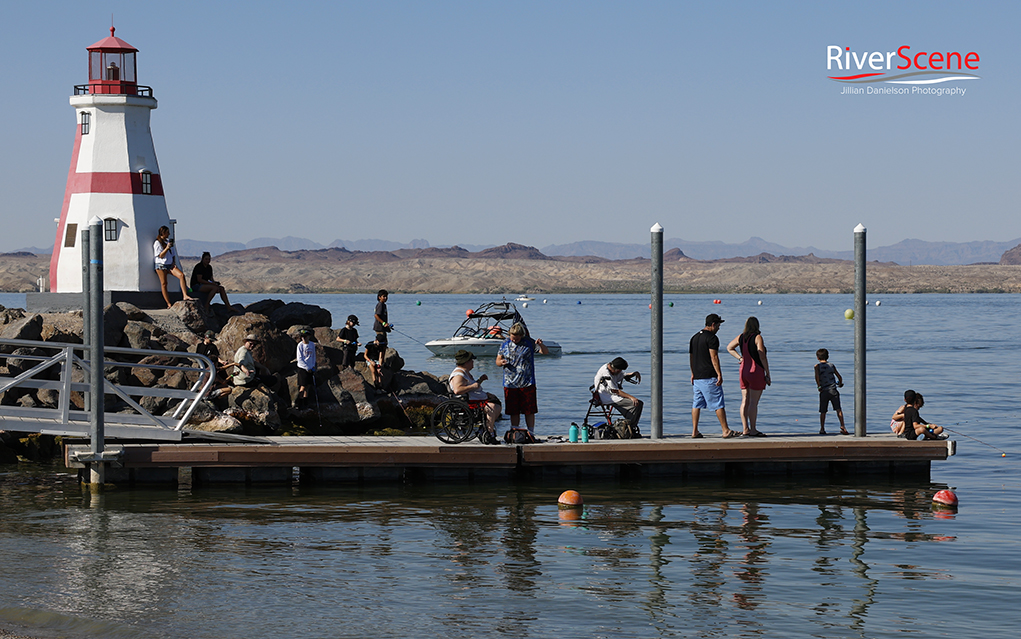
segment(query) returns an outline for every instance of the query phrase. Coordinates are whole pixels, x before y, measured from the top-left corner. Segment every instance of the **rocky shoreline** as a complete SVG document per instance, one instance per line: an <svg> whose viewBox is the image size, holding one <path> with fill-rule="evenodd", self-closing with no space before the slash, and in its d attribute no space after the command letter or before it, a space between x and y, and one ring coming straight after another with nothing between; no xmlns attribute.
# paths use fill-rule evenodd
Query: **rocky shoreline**
<svg viewBox="0 0 1021 639"><path fill-rule="evenodd" d="M648 259L608 260L603 258L549 257L530 247L511 244L475 253L456 248L366 252L331 249L308 251L282 251L272 247L238 251L217 256L213 262L216 276L230 292L264 294L338 293L369 293L384 287L394 293L436 293L506 294L524 291L540 293L645 293L649 291L651 265ZM855 268L852 261L800 256L774 256L769 254L712 261L692 260L676 249L664 254L664 289L666 293L744 294L797 293L852 293ZM874 262L867 264L869 294L928 293L1021 293L1021 267L1006 259L999 264L977 264L962 266L902 265ZM35 292L37 279L48 274L49 257L25 253L0 255L0 291ZM183 258L185 271L190 271L196 259Z"/></svg>
<svg viewBox="0 0 1021 639"><path fill-rule="evenodd" d="M170 351L195 352L206 331L213 331L221 360L231 361L249 333L261 340L253 353L257 361L276 377L276 384L247 387L228 386L222 393L208 393L192 414L187 429L247 435L329 435L426 433L432 409L444 398L446 381L427 372L404 371L404 361L395 349L386 349L381 388L374 388L364 361L351 368L340 368L342 354L330 312L318 306L267 299L246 306L213 304L208 311L195 302L178 302L170 309L144 311L123 301L104 308L105 345L152 351L150 356L120 359L131 364L152 364L175 367L181 362L165 355ZM82 312L36 314L0 307L0 334L1 338L82 344ZM134 367L108 368L107 378L120 385L185 389L195 382L195 373ZM297 385L296 346L302 329L312 330L316 345L315 398L309 407L296 407ZM50 457L56 448L48 438L4 432L0 449L0 461ZM56 390L13 389L0 394L0 404L56 408L58 398ZM3 351L7 357L0 357L0 376L13 377L30 366L29 360L17 359L17 355L45 354L37 349L20 348ZM154 415L172 414L177 405L167 398L144 397L139 404ZM106 412L131 411L125 402L112 395L106 395ZM70 400L79 409L83 407L82 397L76 392Z"/></svg>

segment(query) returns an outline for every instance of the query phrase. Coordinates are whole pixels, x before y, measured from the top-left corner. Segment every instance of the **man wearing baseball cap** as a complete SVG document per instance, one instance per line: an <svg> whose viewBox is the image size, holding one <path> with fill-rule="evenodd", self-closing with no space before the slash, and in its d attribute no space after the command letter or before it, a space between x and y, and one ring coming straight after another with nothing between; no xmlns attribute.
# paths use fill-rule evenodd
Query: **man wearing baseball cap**
<svg viewBox="0 0 1021 639"><path fill-rule="evenodd" d="M738 432L730 430L726 419L723 389L723 378L719 358L719 341L717 334L724 320L718 315L714 313L708 315L705 320L705 327L693 336L689 343L689 354L693 392L692 419L693 425L692 438L703 438L698 428L701 408L708 408L715 411L722 427L723 439L741 436Z"/></svg>
<svg viewBox="0 0 1021 639"><path fill-rule="evenodd" d="M643 401L625 392L621 387L625 378L634 383L636 379L641 380L638 372L625 376L624 372L628 367L628 363L623 357L617 357L611 361L605 364L597 371L594 383L595 392L599 394L600 400L604 405L612 403L637 433L639 421L643 410Z"/></svg>

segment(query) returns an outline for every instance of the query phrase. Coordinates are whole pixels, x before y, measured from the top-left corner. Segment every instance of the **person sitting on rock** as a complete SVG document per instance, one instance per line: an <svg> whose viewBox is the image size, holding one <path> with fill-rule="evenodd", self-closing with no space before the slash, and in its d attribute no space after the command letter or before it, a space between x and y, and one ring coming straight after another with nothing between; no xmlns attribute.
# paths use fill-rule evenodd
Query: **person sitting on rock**
<svg viewBox="0 0 1021 639"><path fill-rule="evenodd" d="M252 352L261 341L253 334L247 334L243 346L235 352L234 362L237 369L233 378L235 386L251 387L262 384L270 388L276 386L277 378L266 367L256 362Z"/></svg>
<svg viewBox="0 0 1021 639"><path fill-rule="evenodd" d="M341 342L342 346L342 357L340 368L343 369L353 367L356 359L358 343L358 332L355 327L359 324L358 317L352 314L348 316L344 327L340 329L336 341Z"/></svg>
<svg viewBox="0 0 1021 639"><path fill-rule="evenodd" d="M387 347L385 343L380 343L377 339L366 344L363 356L364 360L371 375L373 388L382 389L383 385L383 381L382 370L386 353Z"/></svg>
<svg viewBox="0 0 1021 639"><path fill-rule="evenodd" d="M210 330L204 334L204 340L196 346L196 353L203 355L210 359L213 365L215 372L212 389L208 396L212 397L218 397L223 394L222 390L229 388L226 371L232 364L221 358L218 348L213 341L217 334Z"/></svg>
<svg viewBox="0 0 1021 639"><path fill-rule="evenodd" d="M219 282L213 279L213 272L211 264L211 254L208 252L203 252L200 262L195 265L191 277L191 289L194 294L198 295L200 300L204 301L206 308L208 308L216 294L219 294L224 304L230 307L230 304L225 289ZM202 294L207 294L204 300L202 298Z"/></svg>
<svg viewBox="0 0 1021 639"><path fill-rule="evenodd" d="M481 384L489 378L485 373L476 380L470 372L474 367L475 354L463 349L457 352L454 357L456 366L449 376L448 381L448 386L451 392L456 395L467 395L469 407L475 409L480 407L484 410L487 428L490 435L489 441L496 442L496 432L495 423L500 410L495 403L489 401L489 394L481 389Z"/></svg>

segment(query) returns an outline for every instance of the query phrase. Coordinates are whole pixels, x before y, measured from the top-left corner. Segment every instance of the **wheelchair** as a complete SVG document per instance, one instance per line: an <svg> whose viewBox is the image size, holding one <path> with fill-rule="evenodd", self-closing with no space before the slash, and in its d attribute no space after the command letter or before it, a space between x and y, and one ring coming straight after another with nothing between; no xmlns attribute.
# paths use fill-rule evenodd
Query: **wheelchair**
<svg viewBox="0 0 1021 639"><path fill-rule="evenodd" d="M485 409L488 401L481 401L472 406L465 395L451 397L438 405L433 411L430 419L433 434L441 441L448 444L456 444L472 440L477 437L481 443L498 443L494 435L490 434L486 426L486 420Z"/></svg>

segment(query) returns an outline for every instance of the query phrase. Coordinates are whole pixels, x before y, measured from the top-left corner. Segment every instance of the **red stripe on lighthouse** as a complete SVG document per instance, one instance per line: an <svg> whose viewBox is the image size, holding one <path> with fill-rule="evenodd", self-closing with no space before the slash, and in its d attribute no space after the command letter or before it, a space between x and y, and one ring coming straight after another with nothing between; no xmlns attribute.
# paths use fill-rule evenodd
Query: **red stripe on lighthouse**
<svg viewBox="0 0 1021 639"><path fill-rule="evenodd" d="M67 184L63 201L61 214L58 224L58 228L51 259L49 275L50 285L49 291L54 292L57 287L57 267L61 248L64 240L66 219L72 194L71 185L75 175L78 162L81 142L81 128L76 124L75 128L76 132Z"/></svg>
<svg viewBox="0 0 1021 639"><path fill-rule="evenodd" d="M81 128L76 125L76 132L70 168L51 260L49 276L51 292L55 291L57 284L57 268L60 252L65 240L67 215L71 196L77 193L111 193L160 196L164 195L160 174L151 174L151 192L147 194L143 193L142 177L138 172L112 172L76 173L78 163L81 143Z"/></svg>

